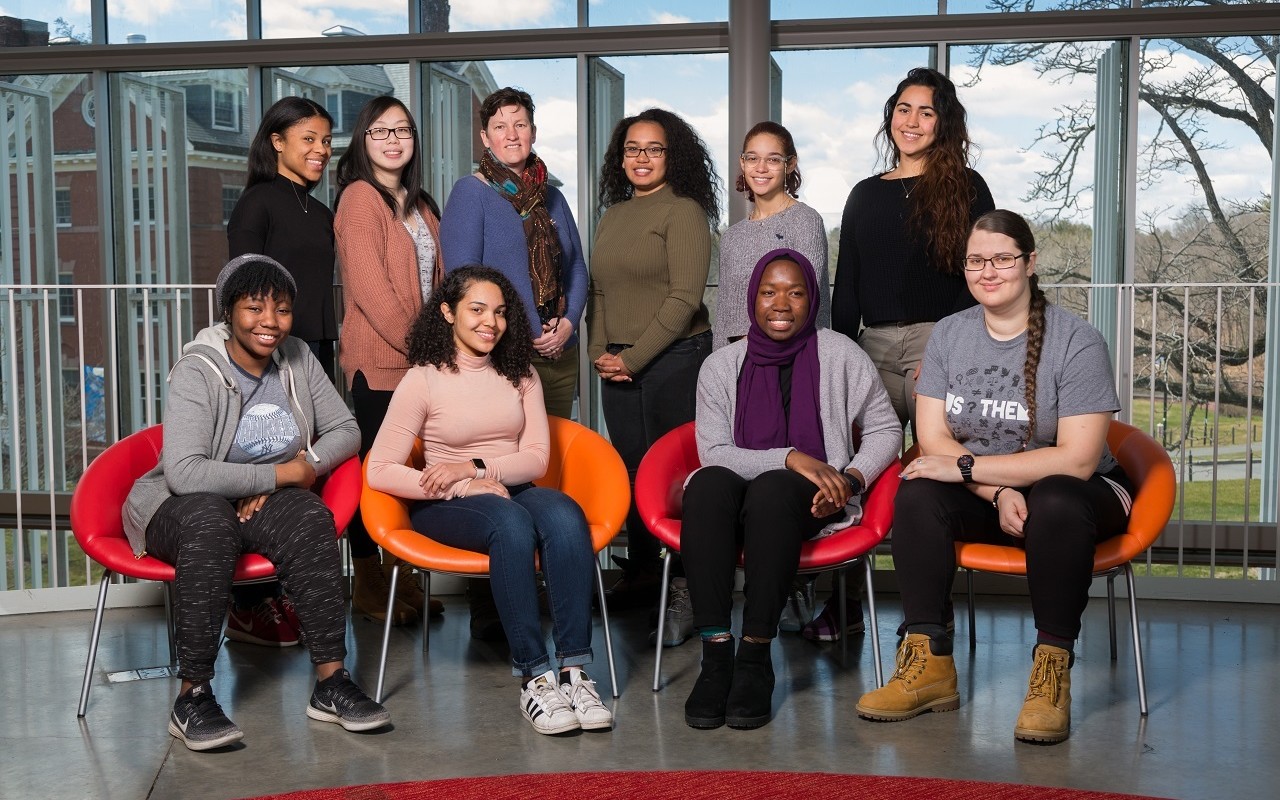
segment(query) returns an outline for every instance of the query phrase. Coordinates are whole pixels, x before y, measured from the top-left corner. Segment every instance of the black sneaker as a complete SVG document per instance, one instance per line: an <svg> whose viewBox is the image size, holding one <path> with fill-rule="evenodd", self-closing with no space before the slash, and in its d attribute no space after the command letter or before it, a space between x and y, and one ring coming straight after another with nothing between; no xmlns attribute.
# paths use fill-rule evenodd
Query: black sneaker
<svg viewBox="0 0 1280 800"><path fill-rule="evenodd" d="M171 735L182 740L189 750L202 751L229 745L243 738L243 731L226 716L216 700L207 681L196 685L176 699L167 729Z"/></svg>
<svg viewBox="0 0 1280 800"><path fill-rule="evenodd" d="M339 724L348 731L364 731L382 727L390 723L390 714L384 707L367 696L352 680L347 669L340 669L330 677L316 684L305 714L312 719Z"/></svg>

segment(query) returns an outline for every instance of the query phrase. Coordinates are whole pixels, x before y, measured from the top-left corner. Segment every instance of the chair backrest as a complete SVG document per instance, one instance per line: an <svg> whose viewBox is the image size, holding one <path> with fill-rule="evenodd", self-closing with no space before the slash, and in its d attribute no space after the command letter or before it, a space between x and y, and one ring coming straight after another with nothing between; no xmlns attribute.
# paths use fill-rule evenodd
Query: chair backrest
<svg viewBox="0 0 1280 800"><path fill-rule="evenodd" d="M695 423L689 422L670 431L658 439L645 454L637 471L635 486L635 499L638 511L647 528L663 543L678 550L680 545L681 521L684 484L688 476L701 466L696 443Z"/></svg>
<svg viewBox="0 0 1280 800"><path fill-rule="evenodd" d="M1134 485L1136 492L1128 526L1125 533L1099 544L1095 557L1095 570L1109 569L1129 561L1149 548L1160 535L1171 516L1175 500L1177 487L1175 471L1167 451L1151 437L1137 428L1119 421L1111 421L1108 432L1108 446Z"/></svg>

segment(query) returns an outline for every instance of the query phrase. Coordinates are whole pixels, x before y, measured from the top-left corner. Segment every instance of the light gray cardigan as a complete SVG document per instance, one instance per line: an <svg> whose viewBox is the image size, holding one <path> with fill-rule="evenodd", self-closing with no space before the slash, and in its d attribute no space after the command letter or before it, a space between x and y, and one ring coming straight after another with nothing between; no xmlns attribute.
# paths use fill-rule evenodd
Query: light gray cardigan
<svg viewBox="0 0 1280 800"><path fill-rule="evenodd" d="M123 510L123 523L134 554L145 553L145 531L153 515L168 497L207 491L233 500L275 491L275 467L271 464L233 464L225 461L235 438L241 412L241 394L224 345L230 334L224 322L201 331L194 341L183 347L183 354L169 374L169 392L164 411L165 425L160 464L134 483ZM304 341L288 336L273 354L299 431L317 475L324 475L358 452L360 441L359 426Z"/></svg>
<svg viewBox="0 0 1280 800"><path fill-rule="evenodd" d="M875 366L866 354L848 337L828 329L819 329L820 397L823 432L827 463L840 470L856 468L870 485L899 453L903 442L902 429ZM785 459L793 448L784 447L761 450L744 449L734 445L733 432L738 377L746 355L747 341L741 340L712 353L701 366L697 391L696 424L698 454L703 466L721 465L750 480L767 471L785 468ZM855 451L852 432L855 423L861 431L860 447Z"/></svg>

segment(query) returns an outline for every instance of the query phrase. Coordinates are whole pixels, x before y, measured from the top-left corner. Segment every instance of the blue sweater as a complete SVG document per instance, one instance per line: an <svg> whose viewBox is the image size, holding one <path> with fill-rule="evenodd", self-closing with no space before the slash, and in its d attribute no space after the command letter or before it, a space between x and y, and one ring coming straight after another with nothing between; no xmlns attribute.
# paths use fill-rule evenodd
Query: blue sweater
<svg viewBox="0 0 1280 800"><path fill-rule="evenodd" d="M525 305L533 338L541 336L542 330L536 309L529 272L529 260L523 222L510 202L485 182L470 174L455 183L441 218L441 248L445 256L445 273L470 264L480 264L498 269L511 281ZM562 251L561 280L566 302L564 317L574 325L574 332L567 345L576 343L587 299L588 277L583 249L577 228L565 198L558 189L548 185L546 195L547 208L558 231Z"/></svg>

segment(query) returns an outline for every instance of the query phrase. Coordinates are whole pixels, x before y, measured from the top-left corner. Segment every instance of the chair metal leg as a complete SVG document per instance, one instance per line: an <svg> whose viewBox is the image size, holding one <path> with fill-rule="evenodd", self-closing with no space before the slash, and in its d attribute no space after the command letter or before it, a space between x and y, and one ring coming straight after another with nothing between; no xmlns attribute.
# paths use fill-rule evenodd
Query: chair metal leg
<svg viewBox="0 0 1280 800"><path fill-rule="evenodd" d="M1131 622L1136 673L1138 686L1141 716L1145 718L1148 714L1148 707L1145 678L1145 673L1138 619L1135 580L1131 564L1125 564L1123 568L1125 573L1129 597L1130 618Z"/></svg>
<svg viewBox="0 0 1280 800"><path fill-rule="evenodd" d="M166 582L163 595L165 604L166 628L168 638L169 664L176 667L177 663L176 636L176 619L174 607L174 587L172 582Z"/></svg>
<svg viewBox="0 0 1280 800"><path fill-rule="evenodd" d="M424 592L429 601L431 589L431 572L428 570L423 570ZM424 623L422 630L423 634L422 653L427 653L429 649L429 627Z"/></svg>
<svg viewBox="0 0 1280 800"><path fill-rule="evenodd" d="M868 608L875 675L878 688L884 686L884 680L881 659L881 653L876 608L872 582L873 572L872 557L869 553L864 559L866 575L865 587L866 591Z"/></svg>
<svg viewBox="0 0 1280 800"><path fill-rule="evenodd" d="M95 665L101 627L105 606L105 602L112 571L105 570L102 579L92 627L90 645L82 684L82 688L77 708L77 718L83 718L86 714L88 694L89 694L93 670Z"/></svg>
<svg viewBox="0 0 1280 800"><path fill-rule="evenodd" d="M660 691L661 663L664 648L662 643L664 639L665 623L665 608L669 582L672 557L672 551L668 548L664 557L662 579L660 583L660 594L658 610L658 620L657 641L654 670L654 674L652 690L656 692Z"/></svg>
<svg viewBox="0 0 1280 800"><path fill-rule="evenodd" d="M1108 609L1110 652L1110 658L1114 663L1117 659L1117 643L1115 597L1115 588L1114 584L1116 573L1113 571L1107 575Z"/></svg>
<svg viewBox="0 0 1280 800"><path fill-rule="evenodd" d="M968 599L968 619L970 651L972 652L976 651L976 624L975 603L974 580L974 571L966 568Z"/></svg>
<svg viewBox="0 0 1280 800"><path fill-rule="evenodd" d="M837 628L841 645L840 652L840 664L842 669L847 669L848 663L848 646L847 577L845 568L836 569L837 597Z"/></svg>
<svg viewBox="0 0 1280 800"><path fill-rule="evenodd" d="M603 578L599 560L595 558L595 574L607 655L612 691L612 696L616 699L619 695L618 685L606 598L604 593Z"/></svg>
<svg viewBox="0 0 1280 800"><path fill-rule="evenodd" d="M378 676L375 693L375 702L382 703L389 639L392 623L396 590L400 567L397 561L393 567L391 575L386 617L384 623L384 632L381 649Z"/></svg>

